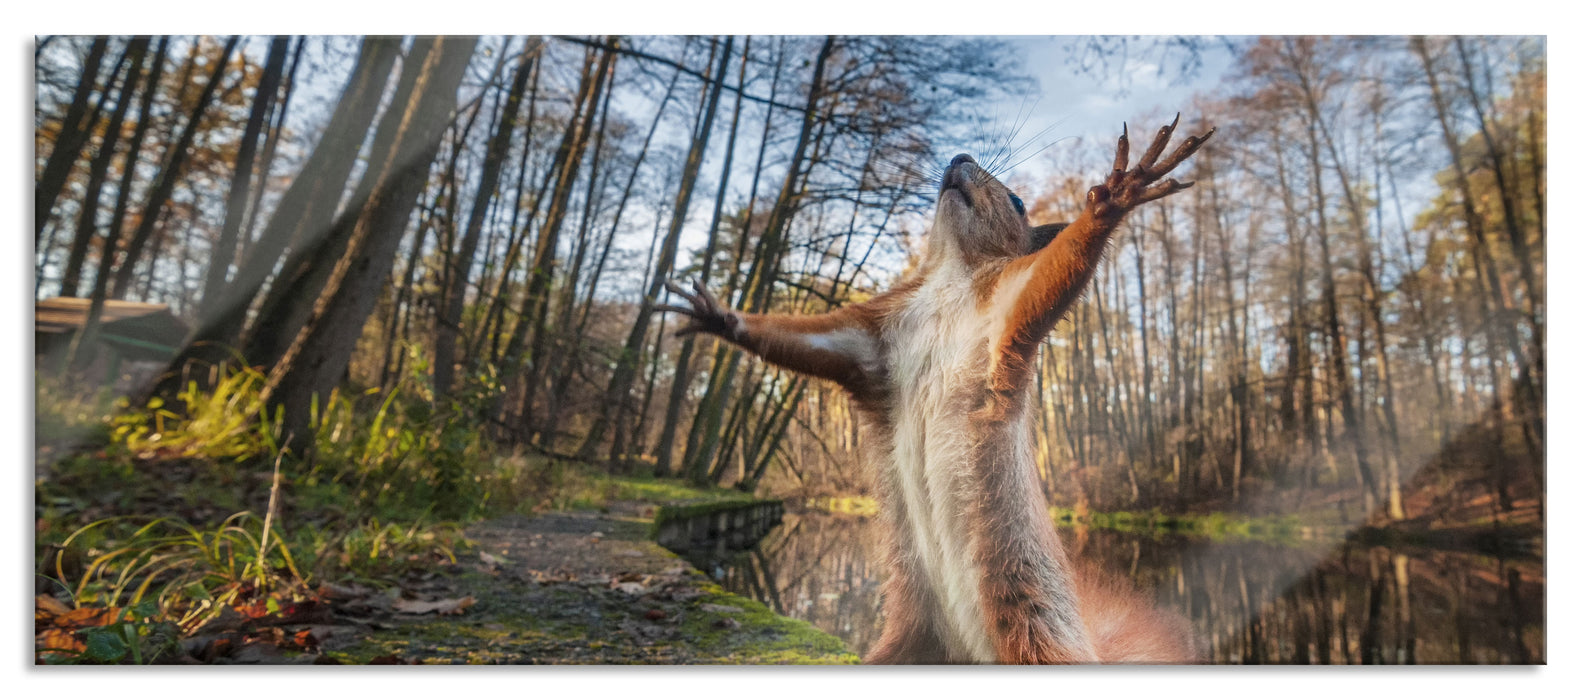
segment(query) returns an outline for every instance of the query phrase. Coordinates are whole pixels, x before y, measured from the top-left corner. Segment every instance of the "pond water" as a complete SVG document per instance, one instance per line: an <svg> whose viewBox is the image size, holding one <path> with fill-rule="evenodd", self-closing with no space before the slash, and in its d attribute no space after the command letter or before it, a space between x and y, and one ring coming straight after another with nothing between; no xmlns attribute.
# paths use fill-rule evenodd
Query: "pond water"
<svg viewBox="0 0 1582 700"><path fill-rule="evenodd" d="M1536 557L1503 558L1465 552L1324 543L1283 544L1255 541L1215 541L1170 535L1151 536L1086 528L1062 528L1061 535L1072 556L1093 561L1155 593L1159 606L1186 615L1208 660L1215 663L1414 664L1531 664L1545 662L1544 562ZM843 639L853 651L863 655L877 640L883 623L879 605L884 572L879 525L872 519L813 511L788 512L782 524L749 550L693 560L732 592L758 599L782 614L803 619Z"/></svg>

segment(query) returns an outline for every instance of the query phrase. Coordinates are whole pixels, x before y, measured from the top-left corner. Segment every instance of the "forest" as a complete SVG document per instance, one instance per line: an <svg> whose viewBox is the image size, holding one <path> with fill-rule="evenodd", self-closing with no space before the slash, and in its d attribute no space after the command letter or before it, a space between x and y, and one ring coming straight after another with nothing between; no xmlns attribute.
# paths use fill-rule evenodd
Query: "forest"
<svg viewBox="0 0 1582 700"><path fill-rule="evenodd" d="M1209 53L1229 55L1228 69L1187 103L1101 117L1144 135L1179 111L1183 130L1218 132L1189 164L1192 189L1136 210L1124 223L1092 285L1038 353L1037 459L1052 517L1087 528L1299 533L1464 550L1515 541L1541 559L1545 507L1546 48L1543 37L1267 37L1082 40L1065 66L1028 67L1013 42L985 36L491 36L487 37L41 36L34 41L35 555L39 595L53 587L102 622L137 609L142 631L107 648L106 626L81 623L39 648L104 661L170 653L233 608L279 621L309 602L373 600L350 589L450 565L479 541L464 528L493 518L621 507L627 500L768 498L861 514L874 496L855 407L839 387L775 368L709 335L679 336L665 283L700 281L734 310L821 314L886 290L918 263L946 161L965 150L1022 195L1033 223L1072 221L1112 160L1113 140L1072 137L1036 121L984 118L984 106L1036 98L1039 69L1071 72L1106 90L1128 50L1185 76ZM1341 633L1281 651L1246 633L1218 661L1364 660ZM1542 573L1535 626L1518 627L1497 661L1543 659ZM1502 602L1531 595L1531 561L1492 573ZM250 551L250 562L219 564L229 546ZM1447 662L1487 660L1460 646Z"/></svg>

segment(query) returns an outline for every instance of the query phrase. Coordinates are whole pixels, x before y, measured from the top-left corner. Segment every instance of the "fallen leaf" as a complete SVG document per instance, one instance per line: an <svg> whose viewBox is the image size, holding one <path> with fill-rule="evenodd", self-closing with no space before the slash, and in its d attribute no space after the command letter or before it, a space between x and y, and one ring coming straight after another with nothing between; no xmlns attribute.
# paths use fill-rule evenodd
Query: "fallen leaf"
<svg viewBox="0 0 1582 700"><path fill-rule="evenodd" d="M48 628L35 635L35 652L40 653L51 651L82 652L86 649L84 642L80 639L70 630L59 628Z"/></svg>
<svg viewBox="0 0 1582 700"><path fill-rule="evenodd" d="M108 625L115 621L119 616L120 610L116 608L97 608L85 607L70 611L55 618L53 622L55 626L68 628L97 627Z"/></svg>
<svg viewBox="0 0 1582 700"><path fill-rule="evenodd" d="M647 591L647 587L640 583L635 582L612 583L612 588L631 595L641 595Z"/></svg>
<svg viewBox="0 0 1582 700"><path fill-rule="evenodd" d="M470 595L459 599L445 599L433 601L422 601L396 600L392 606L396 611L409 614L419 614L436 613L440 615L450 615L461 614L469 607L476 603L476 599Z"/></svg>
<svg viewBox="0 0 1582 700"><path fill-rule="evenodd" d="M668 615L662 610L656 608L654 609L650 609L645 613L644 617L649 620L653 621L664 620Z"/></svg>
<svg viewBox="0 0 1582 700"><path fill-rule="evenodd" d="M310 629L302 629L286 636L277 643L281 648L300 651L310 651L319 647L320 642Z"/></svg>
<svg viewBox="0 0 1582 700"><path fill-rule="evenodd" d="M35 621L44 620L71 613L71 608L54 597L47 595L40 595L35 597Z"/></svg>

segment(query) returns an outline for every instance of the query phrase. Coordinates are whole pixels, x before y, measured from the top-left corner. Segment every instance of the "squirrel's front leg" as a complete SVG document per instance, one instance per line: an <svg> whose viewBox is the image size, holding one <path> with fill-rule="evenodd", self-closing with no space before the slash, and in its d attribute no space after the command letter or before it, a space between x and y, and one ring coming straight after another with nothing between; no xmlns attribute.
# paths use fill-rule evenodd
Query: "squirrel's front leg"
<svg viewBox="0 0 1582 700"><path fill-rule="evenodd" d="M794 371L834 381L850 389L859 390L872 380L879 367L879 345L872 318L861 305L848 306L826 314L804 315L742 313L725 307L697 281L689 292L673 282L667 282L667 289L689 302L690 306L658 305L654 310L682 313L692 321L675 333L679 336L702 332L718 336L770 362Z"/></svg>
<svg viewBox="0 0 1582 700"><path fill-rule="evenodd" d="M1161 128L1135 168L1129 168L1129 138L1124 127L1118 141L1113 170L1103 183L1088 190L1083 213L1038 251L1010 262L1000 274L994 298L1008 318L1004 341L1009 356L1030 360L1038 345L1079 296L1097 269L1111 236L1125 215L1137 206L1181 191L1194 184L1164 177L1197 151L1215 133L1213 129L1202 135L1188 137L1167 157L1160 161L1180 118Z"/></svg>

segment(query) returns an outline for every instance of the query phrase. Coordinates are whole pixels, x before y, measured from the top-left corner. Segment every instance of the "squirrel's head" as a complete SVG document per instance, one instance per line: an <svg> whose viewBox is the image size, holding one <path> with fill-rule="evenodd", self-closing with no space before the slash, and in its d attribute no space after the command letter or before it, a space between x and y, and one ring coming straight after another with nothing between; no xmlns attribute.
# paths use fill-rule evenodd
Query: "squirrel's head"
<svg viewBox="0 0 1582 700"><path fill-rule="evenodd" d="M942 179L929 246L929 257L955 253L971 268L991 260L1018 257L1040 249L1051 241L1064 224L1052 224L1035 227L1029 225L1025 207L1020 198L964 153L953 158Z"/></svg>

